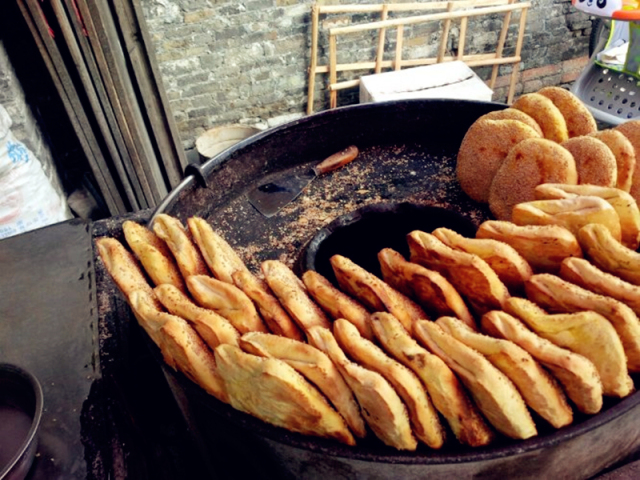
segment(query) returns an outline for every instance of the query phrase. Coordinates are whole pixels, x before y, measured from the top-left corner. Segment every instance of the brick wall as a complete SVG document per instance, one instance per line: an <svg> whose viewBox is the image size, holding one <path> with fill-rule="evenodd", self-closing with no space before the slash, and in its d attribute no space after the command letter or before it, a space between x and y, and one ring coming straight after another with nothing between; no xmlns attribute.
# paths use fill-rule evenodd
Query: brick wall
<svg viewBox="0 0 640 480"><path fill-rule="evenodd" d="M197 137L210 127L231 123L264 124L270 119L304 114L307 102L307 74L310 52L310 24L311 0L141 0L142 5L171 107L185 148L191 150ZM591 22L588 16L573 9L569 0L532 0L532 7L529 11L522 55L522 75L518 93L534 91L542 86L565 84L575 77L586 60ZM408 57L433 54L438 33L433 26L422 25L406 31L405 45ZM471 24L466 46L481 52L484 44L494 43L502 23L496 20L487 20L479 26ZM368 39L356 39L346 48L340 47L347 55L338 61L371 59L375 43ZM506 78L510 67L503 67L494 100L506 101ZM357 102L357 91L340 95L340 105ZM327 0L320 4L371 3L355 0L338 2ZM327 96L323 92L318 92L318 109ZM325 54L327 40L321 38L321 56ZM393 34L388 34L387 42L393 42ZM454 31L452 48L456 48Z"/></svg>

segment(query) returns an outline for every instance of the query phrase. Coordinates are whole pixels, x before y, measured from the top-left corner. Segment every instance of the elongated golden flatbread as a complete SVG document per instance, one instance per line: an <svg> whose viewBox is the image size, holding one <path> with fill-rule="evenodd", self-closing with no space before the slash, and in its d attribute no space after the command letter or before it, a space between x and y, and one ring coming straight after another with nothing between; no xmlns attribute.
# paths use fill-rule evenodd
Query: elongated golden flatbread
<svg viewBox="0 0 640 480"><path fill-rule="evenodd" d="M436 318L443 315L451 315L461 319L472 328L476 328L475 321L463 299L450 282L442 275L434 270L430 270L418 264L405 260L401 254L389 248L385 248L379 252L378 257L383 278L389 285L408 297L416 300L427 314L431 314Z"/></svg>
<svg viewBox="0 0 640 480"><path fill-rule="evenodd" d="M209 271L199 250L193 241L188 231L181 222L177 218L164 214L159 214L155 219L153 226L153 230L157 236L165 242L171 251L181 273L184 279L192 275L209 275Z"/></svg>
<svg viewBox="0 0 640 480"><path fill-rule="evenodd" d="M353 392L361 408L362 413L367 423L376 436L385 444L401 450L407 450L414 451L417 447L417 441L413 435L407 410L397 393L384 377L377 373L356 364L348 359L338 344L330 330L319 326L309 327L307 332L310 343L327 354L334 363Z"/></svg>
<svg viewBox="0 0 640 480"><path fill-rule="evenodd" d="M362 337L354 325L343 319L337 319L333 325L333 333L341 348L357 363L380 374L391 384L405 404L407 408L413 431L416 437L430 447L437 449L441 448L444 443L445 436L436 411L418 377L408 368L387 356L381 349L370 341Z"/></svg>
<svg viewBox="0 0 640 480"><path fill-rule="evenodd" d="M602 383L596 368L590 360L583 356L558 346L530 330L518 319L504 311L492 311L483 316L481 322L482 330L492 336L507 339L515 343L527 351L546 368L547 368L562 385L567 395L581 412L588 414L595 414L601 410L603 403Z"/></svg>
<svg viewBox="0 0 640 480"><path fill-rule="evenodd" d="M348 320L357 327L362 336L370 340L374 337L368 322L370 315L366 308L358 302L333 286L327 279L317 272L310 270L303 274L302 279L310 295L330 317L334 320L341 318Z"/></svg>
<svg viewBox="0 0 640 480"><path fill-rule="evenodd" d="M154 285L169 284L173 285L184 292L186 288L182 277L171 252L164 241L161 240L157 235L147 228L135 222L129 220L124 222L122 226L126 241Z"/></svg>
<svg viewBox="0 0 640 480"><path fill-rule="evenodd" d="M632 372L640 372L640 321L631 308L621 302L610 297L599 295L553 275L545 274L532 276L526 285L527 297L551 313L570 313L588 310L597 312L611 322L622 342L627 359L627 368Z"/></svg>
<svg viewBox="0 0 640 480"><path fill-rule="evenodd" d="M195 301L202 307L212 310L226 319L242 334L252 331L268 332L268 331L251 300L238 287L204 275L194 275L187 278L187 286Z"/></svg>
<svg viewBox="0 0 640 480"><path fill-rule="evenodd" d="M238 330L226 319L212 310L207 309L200 307L194 303L181 291L175 286L168 284L164 284L155 287L154 292L156 296L165 308L172 314L183 318L191 322L198 333L211 349L225 343L237 345L240 337Z"/></svg>
<svg viewBox="0 0 640 480"><path fill-rule="evenodd" d="M285 309L302 330L306 333L308 328L315 326L330 327L331 323L326 315L318 305L313 302L309 296L303 283L294 273L291 269L281 262L272 260L269 260L262 263L261 267L267 283L274 294Z"/></svg>
<svg viewBox="0 0 640 480"><path fill-rule="evenodd" d="M628 193L618 188L612 188L590 185L543 184L536 187L536 199L554 199L569 198L580 195L595 196L599 197L607 201L615 210L618 216L620 222L621 236L621 242L626 246L634 250L637 249L640 243L640 210L634 198ZM616 236L612 229L612 235Z"/></svg>
<svg viewBox="0 0 640 480"><path fill-rule="evenodd" d="M447 278L455 288L466 300L477 315L481 315L493 309L500 309L509 296L507 288L485 261L476 255L452 249L437 239L434 235L419 231L413 231L407 237L411 255L411 261L437 271Z"/></svg>
<svg viewBox="0 0 640 480"><path fill-rule="evenodd" d="M638 315L640 315L640 287L627 282L612 274L602 271L585 259L571 258L567 258L563 262L559 273L560 277L570 282L580 286L597 294L608 296L622 302L632 309Z"/></svg>
<svg viewBox="0 0 640 480"><path fill-rule="evenodd" d="M495 272L511 293L518 293L523 291L524 283L533 273L530 265L515 249L506 243L491 239L467 238L448 228L441 227L434 230L432 234L446 245L454 249L477 255L485 261Z"/></svg>
<svg viewBox="0 0 640 480"><path fill-rule="evenodd" d="M510 222L489 220L482 223L476 233L476 238L490 238L509 244L526 260L535 272L548 272L555 273L559 271L562 261L568 257L582 257L582 251L577 239L570 231L563 227L555 225L545 225L541 226L535 225L519 226Z"/></svg>
<svg viewBox="0 0 640 480"><path fill-rule="evenodd" d="M510 341L491 337L471 330L458 320L452 317L442 317L436 321L445 331L464 344L480 353L513 382L529 407L556 428L560 428L573 422L573 414L564 394L556 382L528 352Z"/></svg>
<svg viewBox="0 0 640 480"><path fill-rule="evenodd" d="M465 390L455 375L442 359L423 348L413 339L398 320L389 313L374 313L371 318L372 329L385 351L414 372L420 378L436 408L447 421L457 439L463 444L473 446L482 446L491 443L495 435L485 422L474 403L469 399Z"/></svg>
<svg viewBox="0 0 640 480"><path fill-rule="evenodd" d="M230 345L221 345L215 349L215 357L219 372L224 381L228 393L230 405L236 409L252 415L268 423L299 433L333 439L349 445L355 445L355 441L344 420L329 404L323 396L297 372L285 362L274 358L265 358L243 352L237 347Z"/></svg>
<svg viewBox="0 0 640 480"><path fill-rule="evenodd" d="M357 437L364 438L366 434L365 424L352 392L333 363L325 353L308 344L295 340L271 334L251 332L243 335L240 341L240 346L245 352L260 356L277 358L287 363L311 382L325 395L345 420L350 429Z"/></svg>
<svg viewBox="0 0 640 480"><path fill-rule="evenodd" d="M139 290L146 292L154 301L158 309L160 306L140 266L132 254L117 240L113 238L101 237L95 240L95 244L99 255L105 267L119 289L124 295L127 300L133 292Z"/></svg>
<svg viewBox="0 0 640 480"><path fill-rule="evenodd" d="M264 281L260 280L247 270L237 270L232 275L233 282L239 288L253 301L265 323L271 332L286 337L297 340L304 340L304 334L282 306L276 297L271 293L269 288Z"/></svg>
<svg viewBox="0 0 640 480"><path fill-rule="evenodd" d="M233 283L232 275L238 271L249 272L246 266L239 256L223 237L214 231L211 225L205 220L199 217L190 217L187 221L188 227L194 241L198 247L206 264L214 277L227 283Z"/></svg>
<svg viewBox="0 0 640 480"><path fill-rule="evenodd" d="M559 225L567 228L576 236L580 228L590 223L598 223L606 226L618 241L621 237L621 228L619 216L613 207L604 199L594 196L575 196L567 198L544 200L536 200L522 203L515 205L512 211L512 222L518 225Z"/></svg>
<svg viewBox="0 0 640 480"><path fill-rule="evenodd" d="M505 308L506 312L520 319L539 335L561 347L566 348L587 358L595 365L602 382L604 395L620 397L625 397L634 391L633 383L628 374L626 358L622 343L614 328L608 320L598 313L591 311L585 311L567 314L549 314L530 300L513 297L507 301Z"/></svg>
<svg viewBox="0 0 640 480"><path fill-rule="evenodd" d="M414 326L414 334L419 341L435 354L439 356L456 373L472 395L480 410L491 424L499 431L510 438L525 439L537 435L537 430L523 399L512 382L483 356L454 338L434 322L426 321L419 321Z"/></svg>
<svg viewBox="0 0 640 480"><path fill-rule="evenodd" d="M135 291L131 297L131 305L136 317L145 330L159 347L166 363L171 367L181 372L211 395L224 402L228 402L228 397L225 385L217 368L213 354L193 328L183 319L174 315L156 310L153 306L147 293L142 291Z"/></svg>
<svg viewBox="0 0 640 480"><path fill-rule="evenodd" d="M333 255L330 261L338 282L342 289L359 300L373 311L387 311L400 320L407 330L411 331L411 325L417 320L429 318L419 305L355 263L349 259L340 255Z"/></svg>
<svg viewBox="0 0 640 480"><path fill-rule="evenodd" d="M582 228L579 232L577 236L586 258L599 268L635 285L640 285L640 254L626 247L616 240L608 229L602 225L596 224L589 224Z"/></svg>

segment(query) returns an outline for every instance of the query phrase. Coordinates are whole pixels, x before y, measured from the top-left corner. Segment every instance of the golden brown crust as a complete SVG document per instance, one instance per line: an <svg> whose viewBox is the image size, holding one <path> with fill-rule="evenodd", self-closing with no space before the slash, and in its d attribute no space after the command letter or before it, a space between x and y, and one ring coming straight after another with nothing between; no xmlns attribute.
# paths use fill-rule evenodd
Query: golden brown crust
<svg viewBox="0 0 640 480"><path fill-rule="evenodd" d="M366 305L373 311L387 311L399 319L408 331L410 332L412 323L418 320L429 318L419 305L390 286L386 283L345 257L338 255L333 255L330 261L339 284L342 288Z"/></svg>
<svg viewBox="0 0 640 480"><path fill-rule="evenodd" d="M597 130L597 125L593 116L579 98L568 90L560 87L550 86L538 90L537 93L550 99L553 103L560 111L567 125L568 135L570 138L593 133Z"/></svg>
<svg viewBox="0 0 640 480"><path fill-rule="evenodd" d="M493 311L484 315L481 320L482 330L493 337L508 339L515 343L527 351L546 368L551 372L562 385L567 395L581 412L588 414L595 414L601 410L603 403L602 384L598 373L592 362L583 356L560 347L531 331L519 320L506 312L498 311Z"/></svg>
<svg viewBox="0 0 640 480"><path fill-rule="evenodd" d="M485 261L476 255L452 249L444 244L433 235L419 231L413 231L407 237L411 254L411 261L437 271L447 278L455 288L466 300L477 315L481 315L493 309L500 309L509 296L507 288Z"/></svg>
<svg viewBox="0 0 640 480"><path fill-rule="evenodd" d="M289 338L302 341L305 339L304 334L282 306L276 297L271 293L267 284L256 277L247 270L239 270L232 274L232 278L235 285L243 291L255 304L262 318L271 332Z"/></svg>
<svg viewBox="0 0 640 480"><path fill-rule="evenodd" d="M185 227L178 219L166 214L159 214L155 219L153 226L153 230L158 237L163 240L171 251L181 273L184 279L192 275L210 275L200 252L194 243Z"/></svg>
<svg viewBox="0 0 640 480"><path fill-rule="evenodd" d="M614 275L602 271L585 259L571 258L567 258L563 262L559 273L560 277L595 293L613 298L622 302L632 309L638 315L640 315L640 287L627 282Z"/></svg>
<svg viewBox="0 0 640 480"><path fill-rule="evenodd" d="M579 195L594 196L599 197L607 201L615 210L618 216L620 222L621 236L621 241L626 247L636 250L640 243L640 211L636 202L630 194L618 188L603 187L599 186L587 185L542 184L536 187L536 199L557 199L573 197Z"/></svg>
<svg viewBox="0 0 640 480"><path fill-rule="evenodd" d="M388 357L382 350L370 341L362 337L354 325L343 319L337 319L333 325L333 333L341 348L357 363L380 374L391 384L405 404L407 408L413 431L417 438L432 448L441 448L444 443L444 433L437 414L422 384L416 375L405 366Z"/></svg>
<svg viewBox="0 0 640 480"><path fill-rule="evenodd" d="M350 389L333 363L325 353L310 345L299 341L270 334L255 332L250 332L241 337L240 346L245 352L260 356L277 358L287 363L311 382L325 395L345 420L350 429L357 437L364 438L366 434L366 428L357 403Z"/></svg>
<svg viewBox="0 0 640 480"><path fill-rule="evenodd" d="M515 120L492 120L480 117L467 131L459 149L457 159L457 178L463 191L474 200L483 203L488 202L491 183L495 174L511 149L522 140L530 138L540 138L540 134L523 122Z"/></svg>
<svg viewBox="0 0 640 480"><path fill-rule="evenodd" d="M606 227L598 224L589 224L582 228L577 235L578 239L586 257L599 268L635 285L640 285L640 254L624 246L614 238Z"/></svg>
<svg viewBox="0 0 640 480"><path fill-rule="evenodd" d="M613 129L623 134L631 143L634 149L636 162L640 159L640 120L631 120L617 126ZM633 172L631 186L629 192L636 201L640 201L640 168L635 168Z"/></svg>
<svg viewBox="0 0 640 480"><path fill-rule="evenodd" d="M307 329L313 326L318 326L329 328L331 324L328 318L319 306L314 303L309 296L303 283L294 273L291 269L281 262L272 260L262 262L261 268L267 283L274 294L291 317L306 334Z"/></svg>
<svg viewBox="0 0 640 480"><path fill-rule="evenodd" d="M563 142L569 138L569 134L566 121L560 109L554 104L552 100L538 93L529 93L521 96L513 103L511 107L522 111L532 117L540 126L543 132L544 138L559 143Z"/></svg>
<svg viewBox="0 0 640 480"><path fill-rule="evenodd" d="M474 446L481 446L489 444L495 435L486 424L475 405L468 397L458 379L442 359L430 353L414 340L395 317L387 313L374 313L371 318L372 327L376 337L387 353L413 371L420 378L436 408L445 418L457 439L463 444Z"/></svg>
<svg viewBox="0 0 640 480"><path fill-rule="evenodd" d="M496 273L512 294L523 291L524 283L533 273L531 267L523 257L512 247L506 243L491 239L467 238L450 229L441 227L436 229L431 233L449 247L469 253L477 255L485 261Z"/></svg>
<svg viewBox="0 0 640 480"><path fill-rule="evenodd" d="M610 297L596 294L553 275L543 274L533 276L527 284L527 296L533 301L551 313L570 313L588 310L597 312L611 322L622 342L627 359L627 368L632 372L640 372L640 321L634 312L626 305Z"/></svg>
<svg viewBox="0 0 640 480"><path fill-rule="evenodd" d="M560 144L571 153L574 159L578 176L577 184L583 184L598 185L608 187L615 187L617 180L617 165L615 157L609 147L603 142L595 137L587 136L581 136L570 139Z"/></svg>
<svg viewBox="0 0 640 480"><path fill-rule="evenodd" d="M324 397L296 371L286 363L275 358L265 358L243 352L237 347L229 345L221 345L215 349L216 362L221 376L224 380L229 397L229 403L236 409L252 415L266 422L295 432L337 440L348 445L355 445L355 441L344 420L328 403Z"/></svg>
<svg viewBox="0 0 640 480"><path fill-rule="evenodd" d="M179 270L171 253L165 242L160 239L157 235L147 228L135 222L129 220L124 222L122 226L126 241L148 275L154 285L169 284L173 285L182 291L187 291Z"/></svg>
<svg viewBox="0 0 640 480"><path fill-rule="evenodd" d="M144 275L138 263L132 254L117 240L113 238L101 237L95 240L95 244L99 255L105 267L123 295L128 299L132 292L138 290L142 290L154 298L153 290Z"/></svg>
<svg viewBox="0 0 640 480"><path fill-rule="evenodd" d="M240 271L249 273L248 269L238 255L228 243L220 235L216 233L208 222L199 217L192 217L187 220L188 227L194 241L198 247L207 266L215 278L224 282L233 284L232 274Z"/></svg>
<svg viewBox="0 0 640 480"><path fill-rule="evenodd" d="M242 334L252 331L268 332L252 301L238 287L204 275L194 275L187 278L187 286L192 296L199 305L215 312L226 319Z"/></svg>
<svg viewBox="0 0 640 480"><path fill-rule="evenodd" d="M577 239L570 231L563 227L555 225L537 226L539 225L518 226L510 222L500 221L485 221L479 227L476 233L476 237L494 239L509 244L528 262L534 271L541 272L558 272L563 259L569 257L582 257L582 251Z"/></svg>
<svg viewBox="0 0 640 480"><path fill-rule="evenodd" d="M475 321L463 299L450 282L438 272L426 268L416 263L406 261L401 254L389 248L385 248L379 252L378 256L384 281L407 297L416 299L418 303L424 308L427 314L432 313L436 318L443 315L451 315L459 318L472 328L476 328Z"/></svg>
<svg viewBox="0 0 640 480"><path fill-rule="evenodd" d="M496 110L488 113L480 117L479 119L499 120L516 120L524 123L533 129L542 137L543 133L539 125L533 118L522 111L514 108L509 107L502 110Z"/></svg>
<svg viewBox="0 0 640 480"><path fill-rule="evenodd" d="M421 321L414 323L414 336L432 352L437 355L454 371L469 390L480 410L494 427L509 438L524 439L537 435L537 430L524 401L511 381L480 354L462 343L447 333L437 323L426 321Z"/></svg>
<svg viewBox="0 0 640 480"><path fill-rule="evenodd" d="M214 356L192 327L184 319L168 314L164 313L158 314L166 316L167 320L161 328L164 339L164 347L170 357L174 359L176 368L211 395L224 402L229 402L226 386L217 368Z"/></svg>
<svg viewBox="0 0 640 480"><path fill-rule="evenodd" d="M507 340L495 338L471 331L460 321L452 317L443 317L435 322L455 338L469 347L479 352L514 383L528 406L557 429L573 422L573 414L564 394L556 382L532 357L526 350ZM489 311L485 316L493 314Z"/></svg>
<svg viewBox="0 0 640 480"><path fill-rule="evenodd" d="M617 170L616 187L626 192L630 192L637 159L634 147L631 143L620 131L612 129L606 129L589 134L600 140L607 145L615 157Z"/></svg>
<svg viewBox="0 0 640 480"><path fill-rule="evenodd" d="M512 149L496 174L491 185L489 197L489 204L491 211L498 220L510 220L513 207L519 203L534 200L534 190L537 185L544 183L558 183L577 184L577 172L575 162L570 152L558 144L546 139L529 139L521 142Z"/></svg>
<svg viewBox="0 0 640 480"><path fill-rule="evenodd" d="M310 295L333 320L341 318L346 319L356 326L361 334L367 339L372 340L374 336L368 323L370 315L366 308L358 302L333 286L325 277L314 271L309 270L303 274L302 279Z"/></svg>
<svg viewBox="0 0 640 480"><path fill-rule="evenodd" d="M196 330L211 349L225 343L237 345L240 337L238 330L226 319L212 310L207 309L200 307L194 303L183 293L173 285L165 284L155 287L154 292L161 303L171 314L181 317L191 322Z"/></svg>
<svg viewBox="0 0 640 480"><path fill-rule="evenodd" d="M562 199L536 200L522 203L515 205L512 211L512 222L518 225L559 225L565 227L575 235L584 226L591 223L598 223L606 226L618 241L621 237L621 229L619 216L613 207L604 199L594 196L584 196L580 195Z"/></svg>
<svg viewBox="0 0 640 480"><path fill-rule="evenodd" d="M310 343L327 354L339 370L356 397L366 422L377 437L387 445L403 450L414 451L417 447L417 442L413 435L407 410L397 393L384 377L350 361L341 349L331 331L323 327L315 326L307 330Z"/></svg>
<svg viewBox="0 0 640 480"><path fill-rule="evenodd" d="M548 314L541 308L531 301L523 298L511 297L504 308L506 312L520 319L537 334L561 347L566 348L587 358L595 365L602 382L604 395L624 397L630 394L633 390L633 383L628 374L626 358L622 344L618 335L609 321L598 313L590 311L585 311L568 314Z"/></svg>

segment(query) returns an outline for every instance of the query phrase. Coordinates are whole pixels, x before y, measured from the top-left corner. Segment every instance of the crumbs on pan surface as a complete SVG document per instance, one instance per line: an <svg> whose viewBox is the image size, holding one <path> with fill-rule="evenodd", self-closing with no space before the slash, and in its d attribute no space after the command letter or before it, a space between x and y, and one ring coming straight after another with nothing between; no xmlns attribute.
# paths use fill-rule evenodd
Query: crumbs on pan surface
<svg viewBox="0 0 640 480"><path fill-rule="evenodd" d="M338 217L362 207L378 203L407 202L449 208L465 215L477 225L486 218L486 211L463 194L456 179L454 155L443 153L439 154L427 153L427 147L420 145L371 146L362 150L356 160L340 169L317 178L294 200L285 206L273 217L266 218L259 214L242 195L211 215L208 219L216 229L237 251L252 270L257 271L261 262L268 259L278 259L292 266L306 243L324 226ZM310 167L302 165L283 174L294 174Z"/></svg>

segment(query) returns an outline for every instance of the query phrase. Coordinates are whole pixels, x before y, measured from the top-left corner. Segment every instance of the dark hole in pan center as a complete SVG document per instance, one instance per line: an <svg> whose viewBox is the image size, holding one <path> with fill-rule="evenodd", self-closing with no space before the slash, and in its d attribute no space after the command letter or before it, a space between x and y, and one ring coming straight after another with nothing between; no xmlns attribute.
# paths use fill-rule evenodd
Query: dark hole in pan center
<svg viewBox="0 0 640 480"><path fill-rule="evenodd" d="M330 258L337 254L344 256L380 278L381 274L377 253L384 248L392 248L408 259L409 251L406 236L415 229L430 232L439 227L449 228L467 237L475 237L476 227L471 221L459 213L439 207L402 202L370 205L339 217L323 228L314 236L301 252L298 263L299 274L309 270L315 270L336 285L335 277L330 264Z"/></svg>

